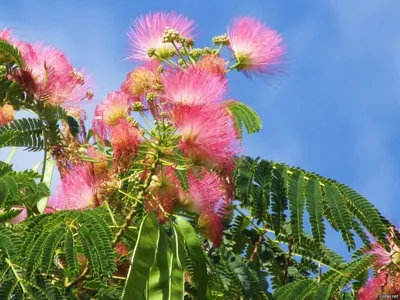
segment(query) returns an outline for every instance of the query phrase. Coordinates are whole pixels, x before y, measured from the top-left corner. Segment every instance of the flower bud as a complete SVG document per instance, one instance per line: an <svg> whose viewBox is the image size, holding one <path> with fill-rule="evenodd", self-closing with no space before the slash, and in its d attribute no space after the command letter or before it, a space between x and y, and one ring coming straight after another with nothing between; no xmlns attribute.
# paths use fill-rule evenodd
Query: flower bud
<svg viewBox="0 0 400 300"><path fill-rule="evenodd" d="M213 38L212 37L212 41L214 44L227 45L229 44L229 39L227 34L222 34L224 35L217 36Z"/></svg>

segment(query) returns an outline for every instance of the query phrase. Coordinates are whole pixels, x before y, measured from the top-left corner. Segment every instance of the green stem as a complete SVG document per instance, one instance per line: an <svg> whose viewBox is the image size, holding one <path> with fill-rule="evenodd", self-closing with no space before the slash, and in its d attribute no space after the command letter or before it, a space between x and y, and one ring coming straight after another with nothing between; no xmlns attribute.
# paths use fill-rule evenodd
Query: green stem
<svg viewBox="0 0 400 300"><path fill-rule="evenodd" d="M240 62L236 62L236 63L229 67L226 71L227 72L229 72L236 68L236 67L240 65Z"/></svg>
<svg viewBox="0 0 400 300"><path fill-rule="evenodd" d="M149 172L143 185L137 196L135 203L132 205L132 209L131 210L127 216L123 225L115 236L113 242L113 247L118 243L121 237L122 237L126 230L130 225L132 221L134 215L136 211L135 209L137 204L143 200L145 193L149 187L153 176L159 163L160 155L162 153L156 152L152 166L150 172ZM134 197L124 192L120 190L119 191L126 195L130 196L130 198L134 198Z"/></svg>
<svg viewBox="0 0 400 300"><path fill-rule="evenodd" d="M13 147L13 149L9 156L8 157L6 161L7 164L11 164L10 163L17 151L18 147Z"/></svg>
<svg viewBox="0 0 400 300"><path fill-rule="evenodd" d="M189 52L186 47L184 43L182 43L183 49L184 49L187 56L192 64L193 66L194 64L195 66L196 62L189 54Z"/></svg>
<svg viewBox="0 0 400 300"><path fill-rule="evenodd" d="M154 54L155 58L156 57L163 62L173 67L179 67L179 65L174 62L173 61L164 59L159 56L160 55Z"/></svg>
<svg viewBox="0 0 400 300"><path fill-rule="evenodd" d="M177 52L180 57L184 62L186 67L188 67L188 65L185 59L182 54L179 50L174 41L172 41L172 43Z"/></svg>
<svg viewBox="0 0 400 300"><path fill-rule="evenodd" d="M110 207L109 206L107 201L105 201L104 204L108 211L110 215L112 221L114 225L118 227L117 223L116 222L113 214Z"/></svg>
<svg viewBox="0 0 400 300"><path fill-rule="evenodd" d="M222 43L217 50L216 54L219 54L224 45Z"/></svg>
<svg viewBox="0 0 400 300"><path fill-rule="evenodd" d="M17 280L17 281L21 288L24 293L25 294L29 293L28 292L24 285L23 285L22 281L14 267L11 261L7 258L5 259L7 263L11 269L14 275Z"/></svg>
<svg viewBox="0 0 400 300"><path fill-rule="evenodd" d="M42 171L40 182L43 182L45 174L47 161L47 152L48 154L47 145L48 147L47 142L47 135L45 131L44 133L44 155Z"/></svg>

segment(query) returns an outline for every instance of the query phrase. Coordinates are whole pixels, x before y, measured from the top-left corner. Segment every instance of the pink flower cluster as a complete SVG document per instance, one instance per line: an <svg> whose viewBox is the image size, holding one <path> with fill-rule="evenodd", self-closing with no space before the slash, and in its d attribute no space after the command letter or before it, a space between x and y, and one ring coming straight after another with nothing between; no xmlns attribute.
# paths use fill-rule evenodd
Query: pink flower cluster
<svg viewBox="0 0 400 300"><path fill-rule="evenodd" d="M61 180L57 194L49 200L47 212L62 209L88 209L102 204L101 187L112 178L112 173L117 174L128 170L138 156L141 145L149 141L148 131L132 117L133 112L140 112L142 117L146 112L156 122L166 122L173 127L178 138L175 146L184 157L192 162L188 168L189 189L183 189L172 165L158 167L153 174L145 202L147 209L156 211L161 222L175 209L183 209L199 214L198 227L217 247L221 243L223 229L222 218L228 213L232 198L232 175L235 167L234 158L241 150L233 119L226 107L226 99L228 84L227 73L234 69L258 75L274 74L284 52L281 36L258 20L247 17L237 19L228 29L228 34L214 40L215 48L194 49L193 35L196 23L179 14L157 12L138 18L128 33L132 48L130 58L143 63L128 73L119 90L111 92L96 108L92 128L96 142L112 148L112 159L90 147L87 154L99 162L83 162L71 165ZM68 105L77 103L87 96L86 82L81 74L72 68L64 55L53 48L13 41L14 45L20 50L26 63L25 69L14 76L29 93L51 105ZM220 55L222 46L228 46L236 63L229 68L229 61ZM143 163L145 169L142 178L149 173L147 157ZM0 37L11 40L9 32L3 32Z"/></svg>
<svg viewBox="0 0 400 300"><path fill-rule="evenodd" d="M374 256L375 260L374 268L378 273L376 277L370 278L365 286L361 288L358 294L358 299L363 300L371 300L381 298L385 295L400 295L400 249L394 242L395 234L395 230L398 231L397 229L392 229L391 236L387 237L391 249L389 253L383 246L376 242L375 242L370 250L365 253Z"/></svg>
<svg viewBox="0 0 400 300"><path fill-rule="evenodd" d="M80 102L86 99L90 100L94 96L89 89L89 83L82 73L74 68L62 52L50 46L44 46L39 43L31 44L12 37L11 30L3 29L0 33L0 39L7 41L19 50L25 63L24 69L19 69L14 73L9 75L9 77L19 82L28 94L33 96L46 104L65 107L66 109L74 107Z"/></svg>

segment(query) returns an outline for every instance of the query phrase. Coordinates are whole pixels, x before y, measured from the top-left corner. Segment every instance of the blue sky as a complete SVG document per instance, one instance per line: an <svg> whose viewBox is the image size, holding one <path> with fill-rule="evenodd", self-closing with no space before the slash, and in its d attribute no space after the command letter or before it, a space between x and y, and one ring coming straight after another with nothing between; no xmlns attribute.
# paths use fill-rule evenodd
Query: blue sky
<svg viewBox="0 0 400 300"><path fill-rule="evenodd" d="M178 12L198 21L197 44L203 46L208 45L211 37L225 33L227 24L236 16L247 15L258 17L280 32L288 46L286 74L273 88L256 79L252 81L237 73L231 74L230 96L251 105L262 117L264 124L261 133L245 138L244 145L246 154L287 163L333 178L352 187L365 196L395 223L399 225L397 187L400 182L400 156L400 126L397 121L400 114L400 40L398 32L400 25L400 2L396 0L333 0L283 1L279 0L215 1L127 1L73 0L67 1L15 0L12 5L3 6L0 12L0 26L11 27L19 38L32 42L37 41L52 45L64 51L77 68L84 68L91 73L95 83L95 102L100 101L108 92L118 88L134 64L123 59L128 56L129 48L126 32L132 21L139 15L158 10ZM16 167L20 169L32 167L41 157L36 154L20 153L16 160ZM327 242L335 249L345 249L339 244L339 235L333 235ZM0 159L4 159L8 153L1 149ZM94 104L86 107L90 117Z"/></svg>

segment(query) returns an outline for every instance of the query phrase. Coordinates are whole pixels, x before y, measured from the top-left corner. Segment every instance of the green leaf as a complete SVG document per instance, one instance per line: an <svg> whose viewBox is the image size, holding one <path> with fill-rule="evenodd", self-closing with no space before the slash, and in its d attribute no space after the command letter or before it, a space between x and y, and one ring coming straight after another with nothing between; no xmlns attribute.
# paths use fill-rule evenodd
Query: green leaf
<svg viewBox="0 0 400 300"><path fill-rule="evenodd" d="M302 172L296 171L289 177L289 181L288 196L291 214L290 219L290 223L294 240L297 243L301 244L301 237L304 233L303 226L303 221L304 199L303 194L304 180L304 176Z"/></svg>
<svg viewBox="0 0 400 300"><path fill-rule="evenodd" d="M10 130L0 133L0 147L3 147L8 145L10 141L16 138L17 138L20 133L18 130Z"/></svg>
<svg viewBox="0 0 400 300"><path fill-rule="evenodd" d="M15 136L7 141L2 141L1 137L0 140L0 146L10 146L25 147L29 150L34 151L44 150L44 141L42 137L42 133L45 127L43 123L40 119L28 118L21 118L13 121L4 126L0 126L0 137L10 131L17 131L18 135Z"/></svg>
<svg viewBox="0 0 400 300"><path fill-rule="evenodd" d="M181 186L184 191L188 191L189 189L189 184L188 173L187 169L181 170L183 169L175 169L175 174L181 184Z"/></svg>
<svg viewBox="0 0 400 300"><path fill-rule="evenodd" d="M149 277L147 299L156 300L166 300L171 299L170 294L171 260L171 250L169 246L169 242L165 233L164 228L160 227L160 236L158 244L156 258L154 263L151 269Z"/></svg>
<svg viewBox="0 0 400 300"><path fill-rule="evenodd" d="M292 282L278 289L274 294L277 300L283 300L292 299L301 300L306 299L306 298L309 294L313 292L317 286L317 284L316 280L312 279L305 279L293 282Z"/></svg>
<svg viewBox="0 0 400 300"><path fill-rule="evenodd" d="M44 175L43 183L50 189L54 171L55 165L55 161L50 158L48 158L46 163L46 167ZM37 203L37 207L40 213L43 213L47 205L47 200L48 202L49 197L44 197Z"/></svg>
<svg viewBox="0 0 400 300"><path fill-rule="evenodd" d="M331 185L327 185L325 188L325 192L326 196L325 198L332 212L332 216L341 231L343 240L345 241L349 248L355 249L355 242L353 233L351 232L352 226L352 220L349 212L347 208L344 200L341 194L339 189L335 186Z"/></svg>
<svg viewBox="0 0 400 300"><path fill-rule="evenodd" d="M310 177L306 185L305 193L306 197L306 207L308 212L310 216L309 219L310 221L312 234L315 240L319 243L324 243L325 235L325 226L323 222L322 196L318 180L314 177Z"/></svg>
<svg viewBox="0 0 400 300"><path fill-rule="evenodd" d="M208 287L208 279L206 263L205 256L198 237L196 232L190 223L186 220L180 216L176 216L176 228L181 234L184 238L187 246L189 255L193 265L194 280L193 280L198 290L198 295L199 299L210 299L211 297L210 291Z"/></svg>
<svg viewBox="0 0 400 300"><path fill-rule="evenodd" d="M25 65L24 61L20 52L18 49L9 43L3 40L0 40L0 54L2 54L8 56L16 65L22 69Z"/></svg>
<svg viewBox="0 0 400 300"><path fill-rule="evenodd" d="M234 121L238 136L241 140L242 136L242 127L244 126L249 134L253 134L254 133L259 132L262 127L262 121L258 114L251 108L245 104L234 100L226 101L226 107L228 111L232 116Z"/></svg>
<svg viewBox="0 0 400 300"><path fill-rule="evenodd" d="M178 300L180 299L184 299L184 282L185 256L185 251L183 239L181 235L173 225L173 241L172 248L173 252L171 258L171 269L172 267L171 278L170 299L174 299Z"/></svg>
<svg viewBox="0 0 400 300"><path fill-rule="evenodd" d="M146 285L150 272L150 270L156 257L157 247L160 235L159 227L159 223L154 214L152 213L144 218L139 229L138 238L131 259L131 264L129 269L125 286L123 293L123 300L142 299L144 298L144 293Z"/></svg>
<svg viewBox="0 0 400 300"><path fill-rule="evenodd" d="M287 186L286 182L287 178L287 167L283 165L277 165L273 173L272 183L272 187L271 189L272 193L271 198L272 220L272 224L274 228L276 235L279 235L282 225L285 221L286 218L285 211L288 207L287 194Z"/></svg>
<svg viewBox="0 0 400 300"><path fill-rule="evenodd" d="M80 126L78 122L75 118L71 116L67 116L67 122L71 132L71 133L75 138L78 135L81 130Z"/></svg>

